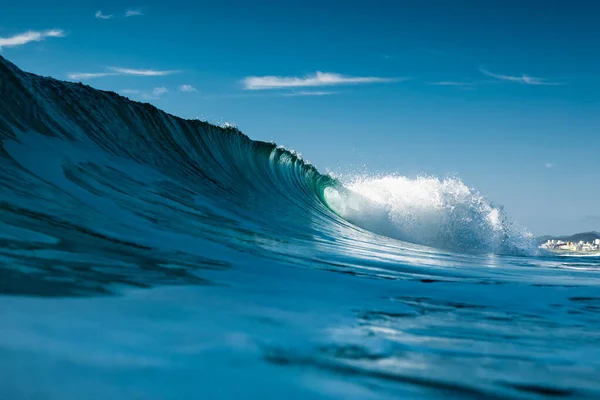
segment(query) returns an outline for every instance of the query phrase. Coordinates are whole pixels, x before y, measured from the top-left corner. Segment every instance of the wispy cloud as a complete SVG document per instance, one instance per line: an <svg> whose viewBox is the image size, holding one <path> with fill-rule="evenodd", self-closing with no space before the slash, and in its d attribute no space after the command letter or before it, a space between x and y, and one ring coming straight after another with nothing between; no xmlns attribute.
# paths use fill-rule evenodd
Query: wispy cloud
<svg viewBox="0 0 600 400"><path fill-rule="evenodd" d="M143 15L142 11L138 10L127 10L124 16L127 17L137 16L141 16Z"/></svg>
<svg viewBox="0 0 600 400"><path fill-rule="evenodd" d="M202 99L208 100L221 99L246 98L261 98L284 97L309 96L324 96L341 94L341 91L293 91L289 92L277 91L266 91L254 90L252 91L248 91L223 94L209 94L202 96Z"/></svg>
<svg viewBox="0 0 600 400"><path fill-rule="evenodd" d="M515 76L505 75L493 73L483 68L480 68L480 72L485 75L496 79L514 82L531 85L562 85L562 83L556 82L552 82L545 78L534 77L524 74L520 76Z"/></svg>
<svg viewBox="0 0 600 400"><path fill-rule="evenodd" d="M140 10L131 9L126 11L122 16L126 18L136 16L142 16L143 14L141 10ZM114 18L114 15L110 14L105 14L100 11L100 10L95 13L95 17L98 19L110 19Z"/></svg>
<svg viewBox="0 0 600 400"><path fill-rule="evenodd" d="M163 86L164 87L155 87L152 92L153 95L157 97L159 97L168 92L168 90L167 88Z"/></svg>
<svg viewBox="0 0 600 400"><path fill-rule="evenodd" d="M547 168L551 168L555 165L552 163L545 163L545 167Z"/></svg>
<svg viewBox="0 0 600 400"><path fill-rule="evenodd" d="M306 96L323 96L336 94L338 92L326 91L299 91L297 92L285 93L281 95L285 97Z"/></svg>
<svg viewBox="0 0 600 400"><path fill-rule="evenodd" d="M182 92L196 92L197 90L196 88L188 84L184 84L184 85L179 86L179 90Z"/></svg>
<svg viewBox="0 0 600 400"><path fill-rule="evenodd" d="M55 29L51 30L41 31L29 31L12 36L8 37L0 37L0 49L4 47L14 47L26 44L32 42L38 42L44 40L49 37L62 37L67 36L63 30Z"/></svg>
<svg viewBox="0 0 600 400"><path fill-rule="evenodd" d="M280 89L283 88L308 87L343 85L378 83L393 82L403 80L399 78L388 78L369 76L359 77L361 76L348 76L336 73L327 73L318 71L313 75L307 75L303 77L275 76L250 76L242 80L245 89L250 90Z"/></svg>
<svg viewBox="0 0 600 400"><path fill-rule="evenodd" d="M72 73L68 74L68 78L74 80L83 80L97 78L109 76L114 76L119 74L115 73L105 72L103 73Z"/></svg>
<svg viewBox="0 0 600 400"><path fill-rule="evenodd" d="M157 100L161 98L162 96L168 92L167 88L163 86L164 87L156 87L149 93L141 93L141 97L148 100Z"/></svg>
<svg viewBox="0 0 600 400"><path fill-rule="evenodd" d="M460 87L469 86L473 86L474 84L475 83L471 82L451 81L440 81L436 82L429 82L427 83L431 85L448 86L462 86Z"/></svg>
<svg viewBox="0 0 600 400"><path fill-rule="evenodd" d="M434 86L444 87L458 89L456 90L472 91L476 90L477 86L483 82L471 81L434 81L432 82L426 82L426 84Z"/></svg>
<svg viewBox="0 0 600 400"><path fill-rule="evenodd" d="M69 73L67 78L74 80L82 80L106 77L109 76L128 75L137 76L163 76L180 73L182 71L176 70L155 70L135 69L116 67L106 67L110 72L95 72L91 73L77 72Z"/></svg>
<svg viewBox="0 0 600 400"><path fill-rule="evenodd" d="M108 67L108 69L113 71L116 73L124 75L147 76L162 76L176 74L182 72L179 70L154 70L150 69L146 70L142 69L133 69L117 67Z"/></svg>
<svg viewBox="0 0 600 400"><path fill-rule="evenodd" d="M113 15L103 14L100 10L95 13L95 18L100 19L109 19L113 18Z"/></svg>

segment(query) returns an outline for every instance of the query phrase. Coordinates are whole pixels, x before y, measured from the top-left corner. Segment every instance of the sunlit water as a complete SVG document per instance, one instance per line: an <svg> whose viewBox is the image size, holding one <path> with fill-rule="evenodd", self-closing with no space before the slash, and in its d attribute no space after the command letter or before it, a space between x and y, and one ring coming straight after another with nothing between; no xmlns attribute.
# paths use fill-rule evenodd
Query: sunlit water
<svg viewBox="0 0 600 400"><path fill-rule="evenodd" d="M559 257L538 252L526 231L518 227L497 207L456 179L383 177L342 182L321 174L292 153L268 143L253 142L236 131L172 117L148 105L130 102L115 94L26 74L0 57L0 375L0 399L198 399L253 398L319 399L504 398L600 398L600 259L596 257Z"/></svg>

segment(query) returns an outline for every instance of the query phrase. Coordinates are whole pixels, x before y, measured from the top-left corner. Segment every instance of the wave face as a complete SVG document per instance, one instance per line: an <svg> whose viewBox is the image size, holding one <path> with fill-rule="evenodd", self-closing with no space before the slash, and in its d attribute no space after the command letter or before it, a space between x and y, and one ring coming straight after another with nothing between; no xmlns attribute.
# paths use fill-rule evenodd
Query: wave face
<svg viewBox="0 0 600 400"><path fill-rule="evenodd" d="M134 102L116 94L26 73L0 56L0 363L0 398L199 398L348 398L447 397L474 398L599 397L600 387L593 373L599 366L597 292L599 259L592 257L559 257L534 253L530 235L514 225L501 209L457 179L385 177L342 180L325 175L291 151L249 138L236 129L171 116L148 104ZM560 332L560 347L548 331ZM228 384L234 376L239 385Z"/></svg>

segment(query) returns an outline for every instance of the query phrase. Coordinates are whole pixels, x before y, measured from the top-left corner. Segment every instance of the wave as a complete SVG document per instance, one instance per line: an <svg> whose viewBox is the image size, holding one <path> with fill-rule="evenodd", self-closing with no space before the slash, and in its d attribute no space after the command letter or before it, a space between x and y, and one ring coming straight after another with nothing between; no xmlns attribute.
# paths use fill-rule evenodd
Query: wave
<svg viewBox="0 0 600 400"><path fill-rule="evenodd" d="M501 256L489 253L528 254L529 236L509 220L503 209L457 179L385 177L335 177L323 174L295 153L269 143L252 141L233 126L218 127L198 120L184 120L110 92L25 73L0 57L0 360L0 398L114 398L218 398L388 398L392 397L521 398L544 397L599 398L598 370L598 260L543 254L544 258ZM240 385L227 385L234 378Z"/></svg>
<svg viewBox="0 0 600 400"><path fill-rule="evenodd" d="M251 140L233 126L220 127L198 120L185 120L161 111L151 105L132 101L115 93L97 90L85 85L65 82L24 72L0 56L0 129L3 196L2 205L12 216L3 215L3 221L18 220L25 211L41 213L71 224L142 245L151 245L150 233L157 230L188 234L195 228L194 236L229 248L235 242L247 249L248 245L239 236L263 236L279 242L300 243L315 241L347 245L349 238L360 236L363 243L377 240L370 232L403 241L455 251L522 254L531 250L530 236L512 224L501 208L488 203L482 195L455 179L388 177L372 179L356 179L345 183L321 172L293 152L269 143ZM168 214L168 210L186 210L188 217L200 221L192 229L190 219L178 219ZM49 206L59 195L70 209ZM109 225L107 219L119 224Z"/></svg>

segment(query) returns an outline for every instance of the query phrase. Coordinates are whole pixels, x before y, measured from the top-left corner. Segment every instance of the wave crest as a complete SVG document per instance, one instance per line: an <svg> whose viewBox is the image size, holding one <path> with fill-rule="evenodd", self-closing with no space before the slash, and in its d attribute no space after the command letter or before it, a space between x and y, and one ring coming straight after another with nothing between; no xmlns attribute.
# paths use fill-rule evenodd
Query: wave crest
<svg viewBox="0 0 600 400"><path fill-rule="evenodd" d="M358 178L343 188L329 188L325 190L325 200L334 212L350 222L370 231L404 241L450 250L463 252L528 253L533 248L531 240L532 236L524 230L516 227L507 217L502 207L494 205L487 201L483 195L464 184L461 180L454 178L441 179L433 177L420 177L413 179L401 176L386 176L377 178Z"/></svg>

